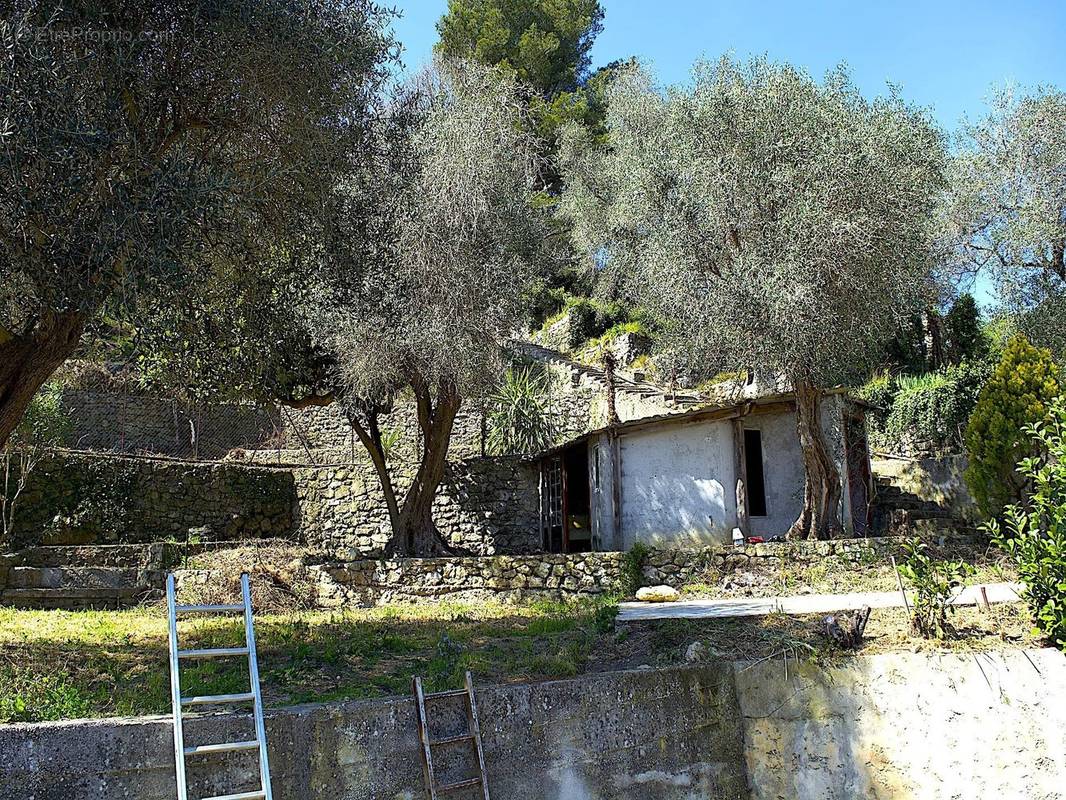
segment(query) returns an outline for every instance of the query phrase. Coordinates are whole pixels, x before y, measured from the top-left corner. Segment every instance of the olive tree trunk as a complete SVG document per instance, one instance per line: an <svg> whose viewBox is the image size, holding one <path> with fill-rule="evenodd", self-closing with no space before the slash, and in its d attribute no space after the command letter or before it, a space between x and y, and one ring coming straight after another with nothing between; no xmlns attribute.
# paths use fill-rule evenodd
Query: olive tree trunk
<svg viewBox="0 0 1066 800"><path fill-rule="evenodd" d="M803 381L795 381L795 390L797 413L797 430L803 457L805 472L804 494L802 511L787 534L789 539L829 539L839 535L841 530L840 516L841 486L840 473L830 453L821 425L821 391L811 383Z"/></svg>
<svg viewBox="0 0 1066 800"><path fill-rule="evenodd" d="M22 419L33 397L44 383L74 353L84 329L85 317L78 312L60 313L48 312L23 333L14 335L0 342L0 448L4 447Z"/></svg>
<svg viewBox="0 0 1066 800"><path fill-rule="evenodd" d="M434 397L426 385L418 380L412 380L416 401L417 417L423 445L420 459L411 484L400 501L393 479L393 475L379 425L379 415L388 411L384 407L368 405L347 408L348 419L360 441L369 454L382 491L392 533L386 552L392 556L434 556L454 553L443 539L433 522L432 507L446 468L448 449L455 419L462 400L451 383L441 383Z"/></svg>
<svg viewBox="0 0 1066 800"><path fill-rule="evenodd" d="M415 381L418 422L422 433L423 449L421 460L411 485L408 489L393 528L392 551L397 554L413 556L427 556L446 555L454 552L443 539L433 520L432 507L447 464L447 453L455 418L460 407L461 399L453 384L443 381L437 390L435 399L431 398L428 388Z"/></svg>

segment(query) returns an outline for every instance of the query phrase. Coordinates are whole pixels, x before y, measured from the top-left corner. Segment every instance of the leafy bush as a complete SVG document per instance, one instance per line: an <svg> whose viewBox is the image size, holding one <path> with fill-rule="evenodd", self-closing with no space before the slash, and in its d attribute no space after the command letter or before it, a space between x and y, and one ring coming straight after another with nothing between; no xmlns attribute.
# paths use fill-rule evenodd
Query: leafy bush
<svg viewBox="0 0 1066 800"><path fill-rule="evenodd" d="M619 589L624 596L633 596L644 584L644 575L643 570L650 548L640 541L634 543L625 556L622 578L623 585Z"/></svg>
<svg viewBox="0 0 1066 800"><path fill-rule="evenodd" d="M969 466L965 475L966 482L978 506L986 516L997 517L1008 503L1021 501L1025 478L1015 473L1015 467L1023 458L1032 455L1032 442L1025 432L1026 428L1047 421L1049 407L1061 393L1061 377L1049 351L1034 347L1021 335L1013 338L1005 349L999 365L980 393L965 434L966 449L969 456Z"/></svg>
<svg viewBox="0 0 1066 800"><path fill-rule="evenodd" d="M572 351L586 342L602 335L614 326L628 321L629 316L627 311L621 304L614 302L606 302L591 298L575 298L566 306L570 317L570 337L569 344Z"/></svg>
<svg viewBox="0 0 1066 800"><path fill-rule="evenodd" d="M1059 648L1066 649L1066 399L1060 399L1052 409L1048 421L1029 426L1026 431L1032 438L1039 456L1025 458L1018 464L1018 472L1033 489L1026 503L1009 505L1004 512L1004 525L993 519L986 527L996 544L1011 557L1025 586L1024 595L1031 607L1038 626Z"/></svg>
<svg viewBox="0 0 1066 800"><path fill-rule="evenodd" d="M0 724L19 722L41 722L90 716L91 708L90 699L65 671L59 669L48 675L35 674L30 670L12 666L0 666Z"/></svg>
<svg viewBox="0 0 1066 800"><path fill-rule="evenodd" d="M947 375L939 372L915 376L901 376L898 380L898 390L885 423L885 431L890 440L897 442L920 442L943 446L960 439L959 428L965 423L968 410L955 382Z"/></svg>
<svg viewBox="0 0 1066 800"><path fill-rule="evenodd" d="M898 567L900 573L909 583L913 591L912 624L916 632L927 638L942 638L946 632L948 615L953 609L951 601L957 590L963 586L966 578L974 572L973 567L963 561L935 561L927 554L927 544L916 538L903 543L905 562Z"/></svg>
<svg viewBox="0 0 1066 800"><path fill-rule="evenodd" d="M545 449L554 443L557 433L554 419L545 399L549 396L549 387L547 378L530 367L519 369L510 369L506 372L502 383L491 399L491 408L488 421L488 449L495 455L518 453L526 454Z"/></svg>

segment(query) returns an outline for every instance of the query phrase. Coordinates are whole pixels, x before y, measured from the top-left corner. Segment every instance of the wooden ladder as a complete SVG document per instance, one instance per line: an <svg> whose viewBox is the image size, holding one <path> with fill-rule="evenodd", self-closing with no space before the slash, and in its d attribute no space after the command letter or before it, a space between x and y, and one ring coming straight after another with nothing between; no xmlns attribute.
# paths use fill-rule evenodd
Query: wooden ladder
<svg viewBox="0 0 1066 800"><path fill-rule="evenodd" d="M465 674L465 688L435 693L425 694L420 677L414 677L413 681L420 741L422 745L423 769L429 800L436 800L444 794L480 785L483 800L490 800L485 767L485 763L472 677L469 671ZM434 770L433 748L463 743L472 744L477 757L476 766L478 774L474 777L447 784L438 784ZM427 701L464 696L467 721L467 733L431 741L426 710Z"/></svg>

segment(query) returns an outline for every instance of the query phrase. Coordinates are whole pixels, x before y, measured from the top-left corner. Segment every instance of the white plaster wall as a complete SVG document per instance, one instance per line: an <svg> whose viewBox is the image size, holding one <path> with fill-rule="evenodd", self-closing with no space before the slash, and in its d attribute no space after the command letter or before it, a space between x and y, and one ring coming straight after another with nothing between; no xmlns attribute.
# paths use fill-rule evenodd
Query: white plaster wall
<svg viewBox="0 0 1066 800"><path fill-rule="evenodd" d="M737 690L745 731L745 749L752 800L850 800L854 798L926 800L987 800L991 798L1057 800L1066 799L1066 657L1055 649L958 654L940 653L892 653L846 660L831 667L791 663L786 677L780 659L736 669Z"/></svg>
<svg viewBox="0 0 1066 800"><path fill-rule="evenodd" d="M729 421L683 424L670 424L621 436L621 508L622 548L627 549L638 541L651 545L696 546L729 541L736 514L732 430Z"/></svg>

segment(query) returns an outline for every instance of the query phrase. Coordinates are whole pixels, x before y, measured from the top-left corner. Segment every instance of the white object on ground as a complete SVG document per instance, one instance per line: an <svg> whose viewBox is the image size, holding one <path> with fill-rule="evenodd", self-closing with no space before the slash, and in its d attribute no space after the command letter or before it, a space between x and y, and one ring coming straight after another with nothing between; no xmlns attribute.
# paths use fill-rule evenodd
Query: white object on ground
<svg viewBox="0 0 1066 800"><path fill-rule="evenodd" d="M773 613L812 614L857 609L867 606L874 608L904 607L900 591L835 594L733 599L707 599L684 601L661 607L632 602L620 603L617 621L621 622L673 618L719 618L761 616ZM984 584L990 604L1019 602L1022 585L1017 583ZM955 605L977 605L980 601L980 586L968 586L951 602Z"/></svg>
<svg viewBox="0 0 1066 800"><path fill-rule="evenodd" d="M637 600L643 603L655 603L674 602L680 600L680 595L677 590L667 585L657 585L659 586L646 587L640 588L636 593ZM633 605L639 605L635 603Z"/></svg>

